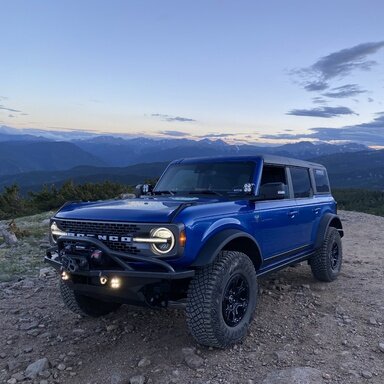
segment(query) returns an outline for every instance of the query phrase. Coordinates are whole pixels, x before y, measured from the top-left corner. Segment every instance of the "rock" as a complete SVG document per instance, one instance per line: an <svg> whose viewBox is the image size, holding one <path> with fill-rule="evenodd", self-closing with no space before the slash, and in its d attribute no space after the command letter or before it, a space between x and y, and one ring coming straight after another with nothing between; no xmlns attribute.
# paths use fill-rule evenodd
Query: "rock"
<svg viewBox="0 0 384 384"><path fill-rule="evenodd" d="M44 370L46 371L43 371L39 373L39 377L41 377L45 379L47 379L51 376L51 372L48 370Z"/></svg>
<svg viewBox="0 0 384 384"><path fill-rule="evenodd" d="M78 329L73 329L72 332L74 335L83 335L85 332L85 330L80 328L76 328Z"/></svg>
<svg viewBox="0 0 384 384"><path fill-rule="evenodd" d="M7 381L7 384L16 384L17 382L16 378L13 377Z"/></svg>
<svg viewBox="0 0 384 384"><path fill-rule="evenodd" d="M182 349L182 354L185 355L192 353L195 353L195 348L187 347L183 348Z"/></svg>
<svg viewBox="0 0 384 384"><path fill-rule="evenodd" d="M130 332L134 331L134 326L131 324L129 324L124 327L124 332L128 333L132 333Z"/></svg>
<svg viewBox="0 0 384 384"><path fill-rule="evenodd" d="M28 331L27 330L27 335L34 336L36 337L37 336L41 333L41 329L36 328Z"/></svg>
<svg viewBox="0 0 384 384"><path fill-rule="evenodd" d="M288 361L290 357L290 353L286 351L275 351L273 355L276 357L279 362L283 362L284 363L288 362Z"/></svg>
<svg viewBox="0 0 384 384"><path fill-rule="evenodd" d="M31 379L35 379L38 374L43 371L49 368L49 362L47 358L43 358L36 361L28 366L25 371L25 375L26 377Z"/></svg>
<svg viewBox="0 0 384 384"><path fill-rule="evenodd" d="M51 332L45 332L39 335L39 338L41 338L44 339L42 338L49 339L53 337L53 336ZM40 329L39 332L40 333Z"/></svg>
<svg viewBox="0 0 384 384"><path fill-rule="evenodd" d="M8 230L4 224L0 224L0 233L2 236L5 242L5 244L10 245L14 245L18 243L18 240L16 236L12 231Z"/></svg>
<svg viewBox="0 0 384 384"><path fill-rule="evenodd" d="M184 360L188 367L189 367L193 369L197 369L201 367L203 365L204 361L201 357L196 354L194 348L184 348L183 347L182 352L184 356Z"/></svg>
<svg viewBox="0 0 384 384"><path fill-rule="evenodd" d="M21 283L21 288L26 289L30 289L34 287L35 286L35 282L31 279L29 278L25 278Z"/></svg>
<svg viewBox="0 0 384 384"><path fill-rule="evenodd" d="M367 379L371 379L373 376L371 372L366 370L363 370L361 373L362 377L366 378Z"/></svg>
<svg viewBox="0 0 384 384"><path fill-rule="evenodd" d="M47 380L43 379L44 380L40 380L39 384L49 384L49 382Z"/></svg>
<svg viewBox="0 0 384 384"><path fill-rule="evenodd" d="M49 276L53 276L55 275L55 271L50 267L44 267L46 268L41 268L39 271L39 278L45 278Z"/></svg>
<svg viewBox="0 0 384 384"><path fill-rule="evenodd" d="M132 384L144 384L145 382L145 376L141 375L136 375L138 376L134 376L129 379L129 383Z"/></svg>
<svg viewBox="0 0 384 384"><path fill-rule="evenodd" d="M20 325L19 329L23 331L28 331L38 327L39 323L36 321L35 321L28 323L24 323Z"/></svg>
<svg viewBox="0 0 384 384"><path fill-rule="evenodd" d="M289 368L269 373L266 378L262 382L262 384L305 384L317 384L322 383L323 377L322 372L316 369L308 367L297 367L295 368Z"/></svg>
<svg viewBox="0 0 384 384"><path fill-rule="evenodd" d="M11 360L9 361L8 361L6 366L9 372L11 372L15 371L21 367L21 362L17 360Z"/></svg>
<svg viewBox="0 0 384 384"><path fill-rule="evenodd" d="M379 347L380 351L384 353L384 342L379 342Z"/></svg>
<svg viewBox="0 0 384 384"><path fill-rule="evenodd" d="M40 242L39 245L40 249L43 249L44 250L50 247L50 243L48 242Z"/></svg>
<svg viewBox="0 0 384 384"><path fill-rule="evenodd" d="M106 326L106 330L107 332L111 332L117 329L118 329L118 325L112 324Z"/></svg>
<svg viewBox="0 0 384 384"><path fill-rule="evenodd" d="M57 369L61 371L64 371L66 369L66 365L62 363L60 363L59 365L58 363Z"/></svg>
<svg viewBox="0 0 384 384"><path fill-rule="evenodd" d="M151 360L149 358L145 357L144 357L139 361L138 366L139 367L149 367L147 366L151 365Z"/></svg>
<svg viewBox="0 0 384 384"><path fill-rule="evenodd" d="M377 321L374 317L370 317L369 320L369 324L372 325L378 325Z"/></svg>
<svg viewBox="0 0 384 384"><path fill-rule="evenodd" d="M23 351L25 352L23 353L29 353L33 351L33 347L32 346L28 346L26 347L25 347Z"/></svg>
<svg viewBox="0 0 384 384"><path fill-rule="evenodd" d="M12 378L15 378L17 382L23 381L25 378L24 374L22 372L18 372L18 373L12 375Z"/></svg>
<svg viewBox="0 0 384 384"><path fill-rule="evenodd" d="M7 357L6 353L2 352L0 354L0 358L3 359Z"/></svg>

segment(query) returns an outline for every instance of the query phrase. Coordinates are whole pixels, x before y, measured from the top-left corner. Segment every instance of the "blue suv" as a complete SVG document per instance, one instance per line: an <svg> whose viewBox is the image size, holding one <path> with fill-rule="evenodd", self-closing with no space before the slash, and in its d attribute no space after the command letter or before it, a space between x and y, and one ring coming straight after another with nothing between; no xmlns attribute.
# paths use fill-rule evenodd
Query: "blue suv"
<svg viewBox="0 0 384 384"><path fill-rule="evenodd" d="M102 316L117 309L123 303L156 307L185 307L188 327L195 340L204 345L223 348L238 342L244 338L255 311L258 291L257 277L307 259L316 280L330 282L338 276L342 262L342 224L338 216L336 203L331 193L326 170L322 165L288 158L264 155L260 156L183 159L171 162L153 189L150 185L137 186L137 198L99 202L66 203L51 219L51 246L44 259L60 271L60 290L65 304L77 314L92 316Z"/></svg>

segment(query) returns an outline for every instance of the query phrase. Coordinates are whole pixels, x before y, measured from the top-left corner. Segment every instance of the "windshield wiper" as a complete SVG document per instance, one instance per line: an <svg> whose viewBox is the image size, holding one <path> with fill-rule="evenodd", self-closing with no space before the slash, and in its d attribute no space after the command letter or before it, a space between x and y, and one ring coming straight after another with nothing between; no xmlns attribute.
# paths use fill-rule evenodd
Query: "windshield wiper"
<svg viewBox="0 0 384 384"><path fill-rule="evenodd" d="M153 194L157 195L157 194L161 195L166 194L170 194L168 195L174 196L175 194L176 193L170 190L164 190L162 191L153 191Z"/></svg>
<svg viewBox="0 0 384 384"><path fill-rule="evenodd" d="M212 190L199 190L197 191L189 191L188 194L193 195L204 194L209 195L213 195L222 196L224 195L220 193Z"/></svg>

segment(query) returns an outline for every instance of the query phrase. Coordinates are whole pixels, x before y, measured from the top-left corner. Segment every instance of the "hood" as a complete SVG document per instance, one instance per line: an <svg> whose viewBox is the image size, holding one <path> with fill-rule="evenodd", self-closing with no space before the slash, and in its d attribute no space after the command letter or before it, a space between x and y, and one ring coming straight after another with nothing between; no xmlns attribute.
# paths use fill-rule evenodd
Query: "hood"
<svg viewBox="0 0 384 384"><path fill-rule="evenodd" d="M181 199L177 198L147 198L145 199L137 199L115 200L98 202L84 203L70 203L64 206L56 213L55 217L63 219L96 220L107 221L151 222L154 223L168 222L172 221L172 214L184 203L189 203L193 204L207 202L208 199L189 198L185 198ZM212 202L211 198L208 202Z"/></svg>

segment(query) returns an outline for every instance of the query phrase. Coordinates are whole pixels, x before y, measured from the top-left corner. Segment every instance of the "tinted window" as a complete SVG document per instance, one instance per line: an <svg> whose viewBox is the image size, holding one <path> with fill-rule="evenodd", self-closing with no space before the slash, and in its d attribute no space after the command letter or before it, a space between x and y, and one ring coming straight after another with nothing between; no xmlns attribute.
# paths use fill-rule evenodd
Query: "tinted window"
<svg viewBox="0 0 384 384"><path fill-rule="evenodd" d="M289 193L287 185L286 170L283 166L264 165L260 184L259 197L262 200L282 198L289 198ZM277 193L279 196L276 195L276 191L278 191Z"/></svg>
<svg viewBox="0 0 384 384"><path fill-rule="evenodd" d="M323 169L314 169L314 175L316 186L317 193L318 192L329 192L330 190L329 182L328 179L326 171Z"/></svg>
<svg viewBox="0 0 384 384"><path fill-rule="evenodd" d="M284 184L287 184L286 179L286 174L285 169L284 167L265 165L263 168L262 178L261 181L261 185L268 183L280 182Z"/></svg>
<svg viewBox="0 0 384 384"><path fill-rule="evenodd" d="M244 184L252 182L255 163L251 162L235 162L213 163L208 162L206 163L198 163L176 164L169 167L156 186L155 191L192 192L205 191L217 191L223 193L233 194L242 193Z"/></svg>
<svg viewBox="0 0 384 384"><path fill-rule="evenodd" d="M294 195L295 198L302 198L311 196L311 186L309 173L307 168L292 167L290 169L293 187Z"/></svg>

